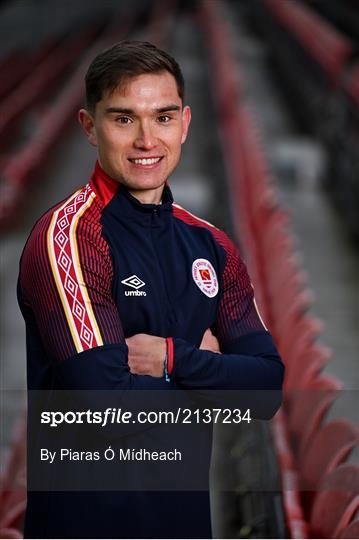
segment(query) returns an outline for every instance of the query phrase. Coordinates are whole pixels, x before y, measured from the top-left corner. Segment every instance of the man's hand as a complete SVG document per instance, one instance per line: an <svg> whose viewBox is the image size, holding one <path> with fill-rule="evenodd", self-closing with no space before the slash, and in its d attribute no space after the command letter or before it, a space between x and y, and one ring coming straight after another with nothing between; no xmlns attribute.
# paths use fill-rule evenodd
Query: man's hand
<svg viewBox="0 0 359 540"><path fill-rule="evenodd" d="M137 334L125 340L129 350L128 357L128 363L131 373L141 375L149 375L153 377L164 377L164 364L166 352L166 342L165 338L143 334ZM217 339L212 333L210 329L207 329L203 336L200 349L220 353L219 344Z"/></svg>
<svg viewBox="0 0 359 540"><path fill-rule="evenodd" d="M137 334L125 340L129 350L128 359L128 363L131 373L139 375L149 375L153 377L164 377L164 364L166 352L166 342L165 338L143 334Z"/></svg>
<svg viewBox="0 0 359 540"><path fill-rule="evenodd" d="M203 336L202 341L199 348L203 350L212 351L210 352L220 353L220 348L219 343L217 339L213 334L209 328L205 331L205 332Z"/></svg>

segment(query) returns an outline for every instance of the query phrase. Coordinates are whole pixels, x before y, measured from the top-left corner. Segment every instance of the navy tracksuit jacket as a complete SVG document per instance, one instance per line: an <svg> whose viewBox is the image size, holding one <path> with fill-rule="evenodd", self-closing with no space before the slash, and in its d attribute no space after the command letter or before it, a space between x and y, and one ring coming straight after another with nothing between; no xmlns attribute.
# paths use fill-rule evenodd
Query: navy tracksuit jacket
<svg viewBox="0 0 359 540"><path fill-rule="evenodd" d="M161 205L142 204L123 187L107 176L97 163L89 183L46 213L36 224L30 235L21 258L18 295L27 330L28 384L29 391L58 389L115 391L118 397L123 390L181 390L186 400L190 389L205 393L217 390L280 390L282 385L283 366L270 335L263 325L255 304L253 290L244 264L236 248L224 233L173 203L170 187L165 187ZM183 537L209 537L211 533L208 491L161 491L51 492L50 483L48 491L29 492L25 534L29 537ZM170 383L163 379L131 374L128 368L125 338L138 333L173 338L173 367ZM222 355L198 349L204 332L209 327L219 340ZM211 432L207 424L197 451L205 471L209 468ZM276 395L257 416L270 418L278 408L281 399ZM141 444L145 447L156 432L156 428L142 433ZM123 434L130 448L132 433ZM42 445L40 429L36 442Z"/></svg>

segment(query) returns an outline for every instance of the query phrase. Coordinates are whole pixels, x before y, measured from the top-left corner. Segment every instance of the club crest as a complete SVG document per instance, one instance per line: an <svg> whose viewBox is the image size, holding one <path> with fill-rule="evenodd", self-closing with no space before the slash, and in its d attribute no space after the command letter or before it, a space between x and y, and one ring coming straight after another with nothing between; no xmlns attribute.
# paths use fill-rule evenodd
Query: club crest
<svg viewBox="0 0 359 540"><path fill-rule="evenodd" d="M216 273L212 265L208 260L204 259L196 259L192 265L192 274L194 281L198 287L204 294L210 298L212 298L217 295L218 291L218 281Z"/></svg>

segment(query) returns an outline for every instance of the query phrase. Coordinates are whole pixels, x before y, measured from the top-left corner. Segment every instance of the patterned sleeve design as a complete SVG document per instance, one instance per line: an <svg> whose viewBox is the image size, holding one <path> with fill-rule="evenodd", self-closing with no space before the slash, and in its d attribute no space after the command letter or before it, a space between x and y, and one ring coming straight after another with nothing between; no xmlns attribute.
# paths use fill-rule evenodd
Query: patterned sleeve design
<svg viewBox="0 0 359 540"><path fill-rule="evenodd" d="M108 245L101 234L101 203L88 184L44 215L35 225L23 252L20 269L20 288L23 304L33 312L43 343L48 354L55 360L62 360L80 352L104 345L124 342L123 332L117 309L112 297L112 287L113 271Z"/></svg>

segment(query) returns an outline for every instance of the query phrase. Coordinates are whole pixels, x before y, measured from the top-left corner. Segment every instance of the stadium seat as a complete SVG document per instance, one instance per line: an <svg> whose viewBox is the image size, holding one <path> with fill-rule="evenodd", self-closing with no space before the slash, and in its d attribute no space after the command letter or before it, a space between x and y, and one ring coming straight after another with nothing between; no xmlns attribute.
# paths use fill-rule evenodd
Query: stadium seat
<svg viewBox="0 0 359 540"><path fill-rule="evenodd" d="M359 537L359 518L351 523L341 531L338 537L340 539L358 539Z"/></svg>
<svg viewBox="0 0 359 540"><path fill-rule="evenodd" d="M334 420L323 426L313 438L311 442L308 446L299 449L299 456L300 474L302 482L302 487L315 490L324 476L330 473L347 458L349 454L359 442L359 427L353 423L344 419Z"/></svg>
<svg viewBox="0 0 359 540"><path fill-rule="evenodd" d="M278 2L275 0L266 0L266 4L277 19L306 51L318 64L331 81L336 82L344 65L352 53L352 45L345 35L340 32L328 22L302 3L295 0L288 2Z"/></svg>
<svg viewBox="0 0 359 540"><path fill-rule="evenodd" d="M313 435L320 427L323 418L329 408L337 397L339 392L342 388L342 383L335 377L323 374L310 382L307 389L300 390L294 394L291 403L291 407L288 416L288 425L290 434L293 440L294 446L296 448L300 447L303 452L306 446Z"/></svg>
<svg viewBox="0 0 359 540"><path fill-rule="evenodd" d="M283 300L281 299L280 292L277 296L276 304L281 304L281 310L276 310L282 312L277 313L276 322L276 330L279 335L287 336L293 342L296 338L296 328L298 323L306 314L312 302L312 295L308 290L304 289L301 292L294 296L291 302L287 303L285 295L283 296Z"/></svg>
<svg viewBox="0 0 359 540"><path fill-rule="evenodd" d="M26 502L26 422L26 411L24 411L15 430L8 462L4 464L0 481L0 530L18 528L25 510ZM0 535L0 538L8 538ZM14 537L8 536L9 539Z"/></svg>
<svg viewBox="0 0 359 540"><path fill-rule="evenodd" d="M286 358L286 366L285 389L289 391L308 388L313 380L318 376L320 372L328 362L331 356L331 349L325 346L309 343L305 340L301 340L298 344L293 353L288 355ZM289 402L291 398L290 392L288 395ZM301 342L302 346L300 348L299 346ZM293 340L296 338L293 335Z"/></svg>
<svg viewBox="0 0 359 540"><path fill-rule="evenodd" d="M340 466L324 479L320 486L318 494L315 499L311 515L310 524L310 536L317 538L338 538L349 524L352 518L359 509L359 466L345 464Z"/></svg>
<svg viewBox="0 0 359 540"><path fill-rule="evenodd" d="M22 528L26 506L27 502L25 497L24 499L16 504L11 506L1 519L0 525L0 529L18 529Z"/></svg>
<svg viewBox="0 0 359 540"><path fill-rule="evenodd" d="M17 529L11 528L1 528L0 531L0 538L3 539L21 539L23 538L23 534Z"/></svg>
<svg viewBox="0 0 359 540"><path fill-rule="evenodd" d="M280 409L276 414L271 424L280 473L283 505L286 517L287 527L290 538L307 538L307 524L304 517L299 491L298 478L294 463L294 458L287 435L283 411Z"/></svg>
<svg viewBox="0 0 359 540"><path fill-rule="evenodd" d="M271 282L271 291L273 311L279 317L283 316L284 306L290 306L296 298L305 287L305 280L303 272L299 272L294 264L293 257L286 257L282 259L284 265L285 263L286 267L287 276L283 275L284 280L282 280L280 285L279 280L278 280ZM285 280L286 286L283 291L283 282ZM308 297L309 302L312 300Z"/></svg>
<svg viewBox="0 0 359 540"><path fill-rule="evenodd" d="M310 346L312 346L319 335L323 326L321 322L317 319L306 315L300 318L296 323L294 328L286 335L276 334L279 350L285 360L286 364L300 362L301 355L303 354L303 350Z"/></svg>

